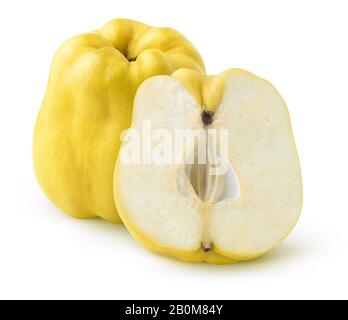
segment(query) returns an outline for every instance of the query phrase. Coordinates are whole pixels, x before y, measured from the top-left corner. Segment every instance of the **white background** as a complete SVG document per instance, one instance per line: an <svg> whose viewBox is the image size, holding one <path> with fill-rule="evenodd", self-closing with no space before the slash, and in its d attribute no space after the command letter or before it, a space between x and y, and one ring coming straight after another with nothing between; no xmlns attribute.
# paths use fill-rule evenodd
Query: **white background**
<svg viewBox="0 0 348 320"><path fill-rule="evenodd" d="M160 298L223 299L248 298L348 298L348 173L348 1L246 1L203 1L100 0L18 1L0 1L0 198L0 298L113 298L117 299ZM134 241L124 228L96 220L80 221L61 214L45 197L38 187L33 174L31 156L31 148L33 127L45 90L51 58L60 43L70 36L100 27L108 20L117 17L132 18L152 25L173 27L184 33L198 48L205 59L208 73L215 74L231 67L245 68L272 81L282 94L288 104L303 171L304 187L304 205L300 221L293 233L277 248L265 257L253 262L222 266L189 264L158 256L143 249Z"/></svg>

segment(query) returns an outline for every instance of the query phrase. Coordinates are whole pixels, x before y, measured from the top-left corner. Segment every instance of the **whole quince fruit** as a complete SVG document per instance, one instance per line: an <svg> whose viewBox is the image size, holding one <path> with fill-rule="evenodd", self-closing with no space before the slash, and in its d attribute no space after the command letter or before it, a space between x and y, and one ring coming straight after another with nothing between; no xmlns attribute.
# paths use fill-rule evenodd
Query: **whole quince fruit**
<svg viewBox="0 0 348 320"><path fill-rule="evenodd" d="M120 145L120 137L123 130L129 127L131 121L133 101L137 89L144 80L155 75L170 75L177 69L184 67L204 72L204 64L200 55L190 42L181 33L169 28L154 28L138 22L122 19L117 19L109 22L99 30L73 37L65 42L57 52L53 60L46 94L36 122L33 145L33 158L36 177L42 189L51 201L64 212L75 217L82 218L100 217L115 223L121 223L113 200L113 177L114 167Z"/></svg>

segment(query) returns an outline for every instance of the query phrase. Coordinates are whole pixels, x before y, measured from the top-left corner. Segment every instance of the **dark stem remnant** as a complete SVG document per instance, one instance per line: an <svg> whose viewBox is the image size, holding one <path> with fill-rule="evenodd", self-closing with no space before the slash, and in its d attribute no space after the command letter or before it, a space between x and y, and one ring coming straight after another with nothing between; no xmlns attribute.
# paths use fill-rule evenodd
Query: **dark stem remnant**
<svg viewBox="0 0 348 320"><path fill-rule="evenodd" d="M213 250L213 244L211 243L207 244L202 244L203 250L203 251L207 253L208 252L209 252Z"/></svg>
<svg viewBox="0 0 348 320"><path fill-rule="evenodd" d="M203 111L201 115L201 117L203 124L207 126L212 124L213 120L214 113L209 111Z"/></svg>
<svg viewBox="0 0 348 320"><path fill-rule="evenodd" d="M129 63L130 62L132 62L136 61L137 57L130 57L132 58L128 58Z"/></svg>

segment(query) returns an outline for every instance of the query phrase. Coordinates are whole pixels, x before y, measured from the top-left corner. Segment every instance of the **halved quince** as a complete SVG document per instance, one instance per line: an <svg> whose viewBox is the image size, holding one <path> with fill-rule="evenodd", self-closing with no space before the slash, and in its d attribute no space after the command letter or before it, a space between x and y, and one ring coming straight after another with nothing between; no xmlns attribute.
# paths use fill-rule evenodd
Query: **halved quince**
<svg viewBox="0 0 348 320"><path fill-rule="evenodd" d="M299 161L292 132L287 106L281 96L269 82L243 70L231 69L217 76L206 76L190 70L184 69L176 72L171 76L159 76L146 80L138 90L135 100L132 124L124 139L115 169L114 185L115 201L122 220L137 240L153 251L188 261L205 261L211 263L224 263L252 259L262 255L274 247L289 234L298 220L302 204L302 182ZM198 138L186 143L176 144L178 130L194 131L206 136L212 135L214 143L200 144ZM142 148L140 154L136 154L135 142L138 131ZM214 155L205 162L198 159L201 152ZM175 161L177 153L183 153L183 161ZM150 127L152 135L144 137Z"/></svg>

